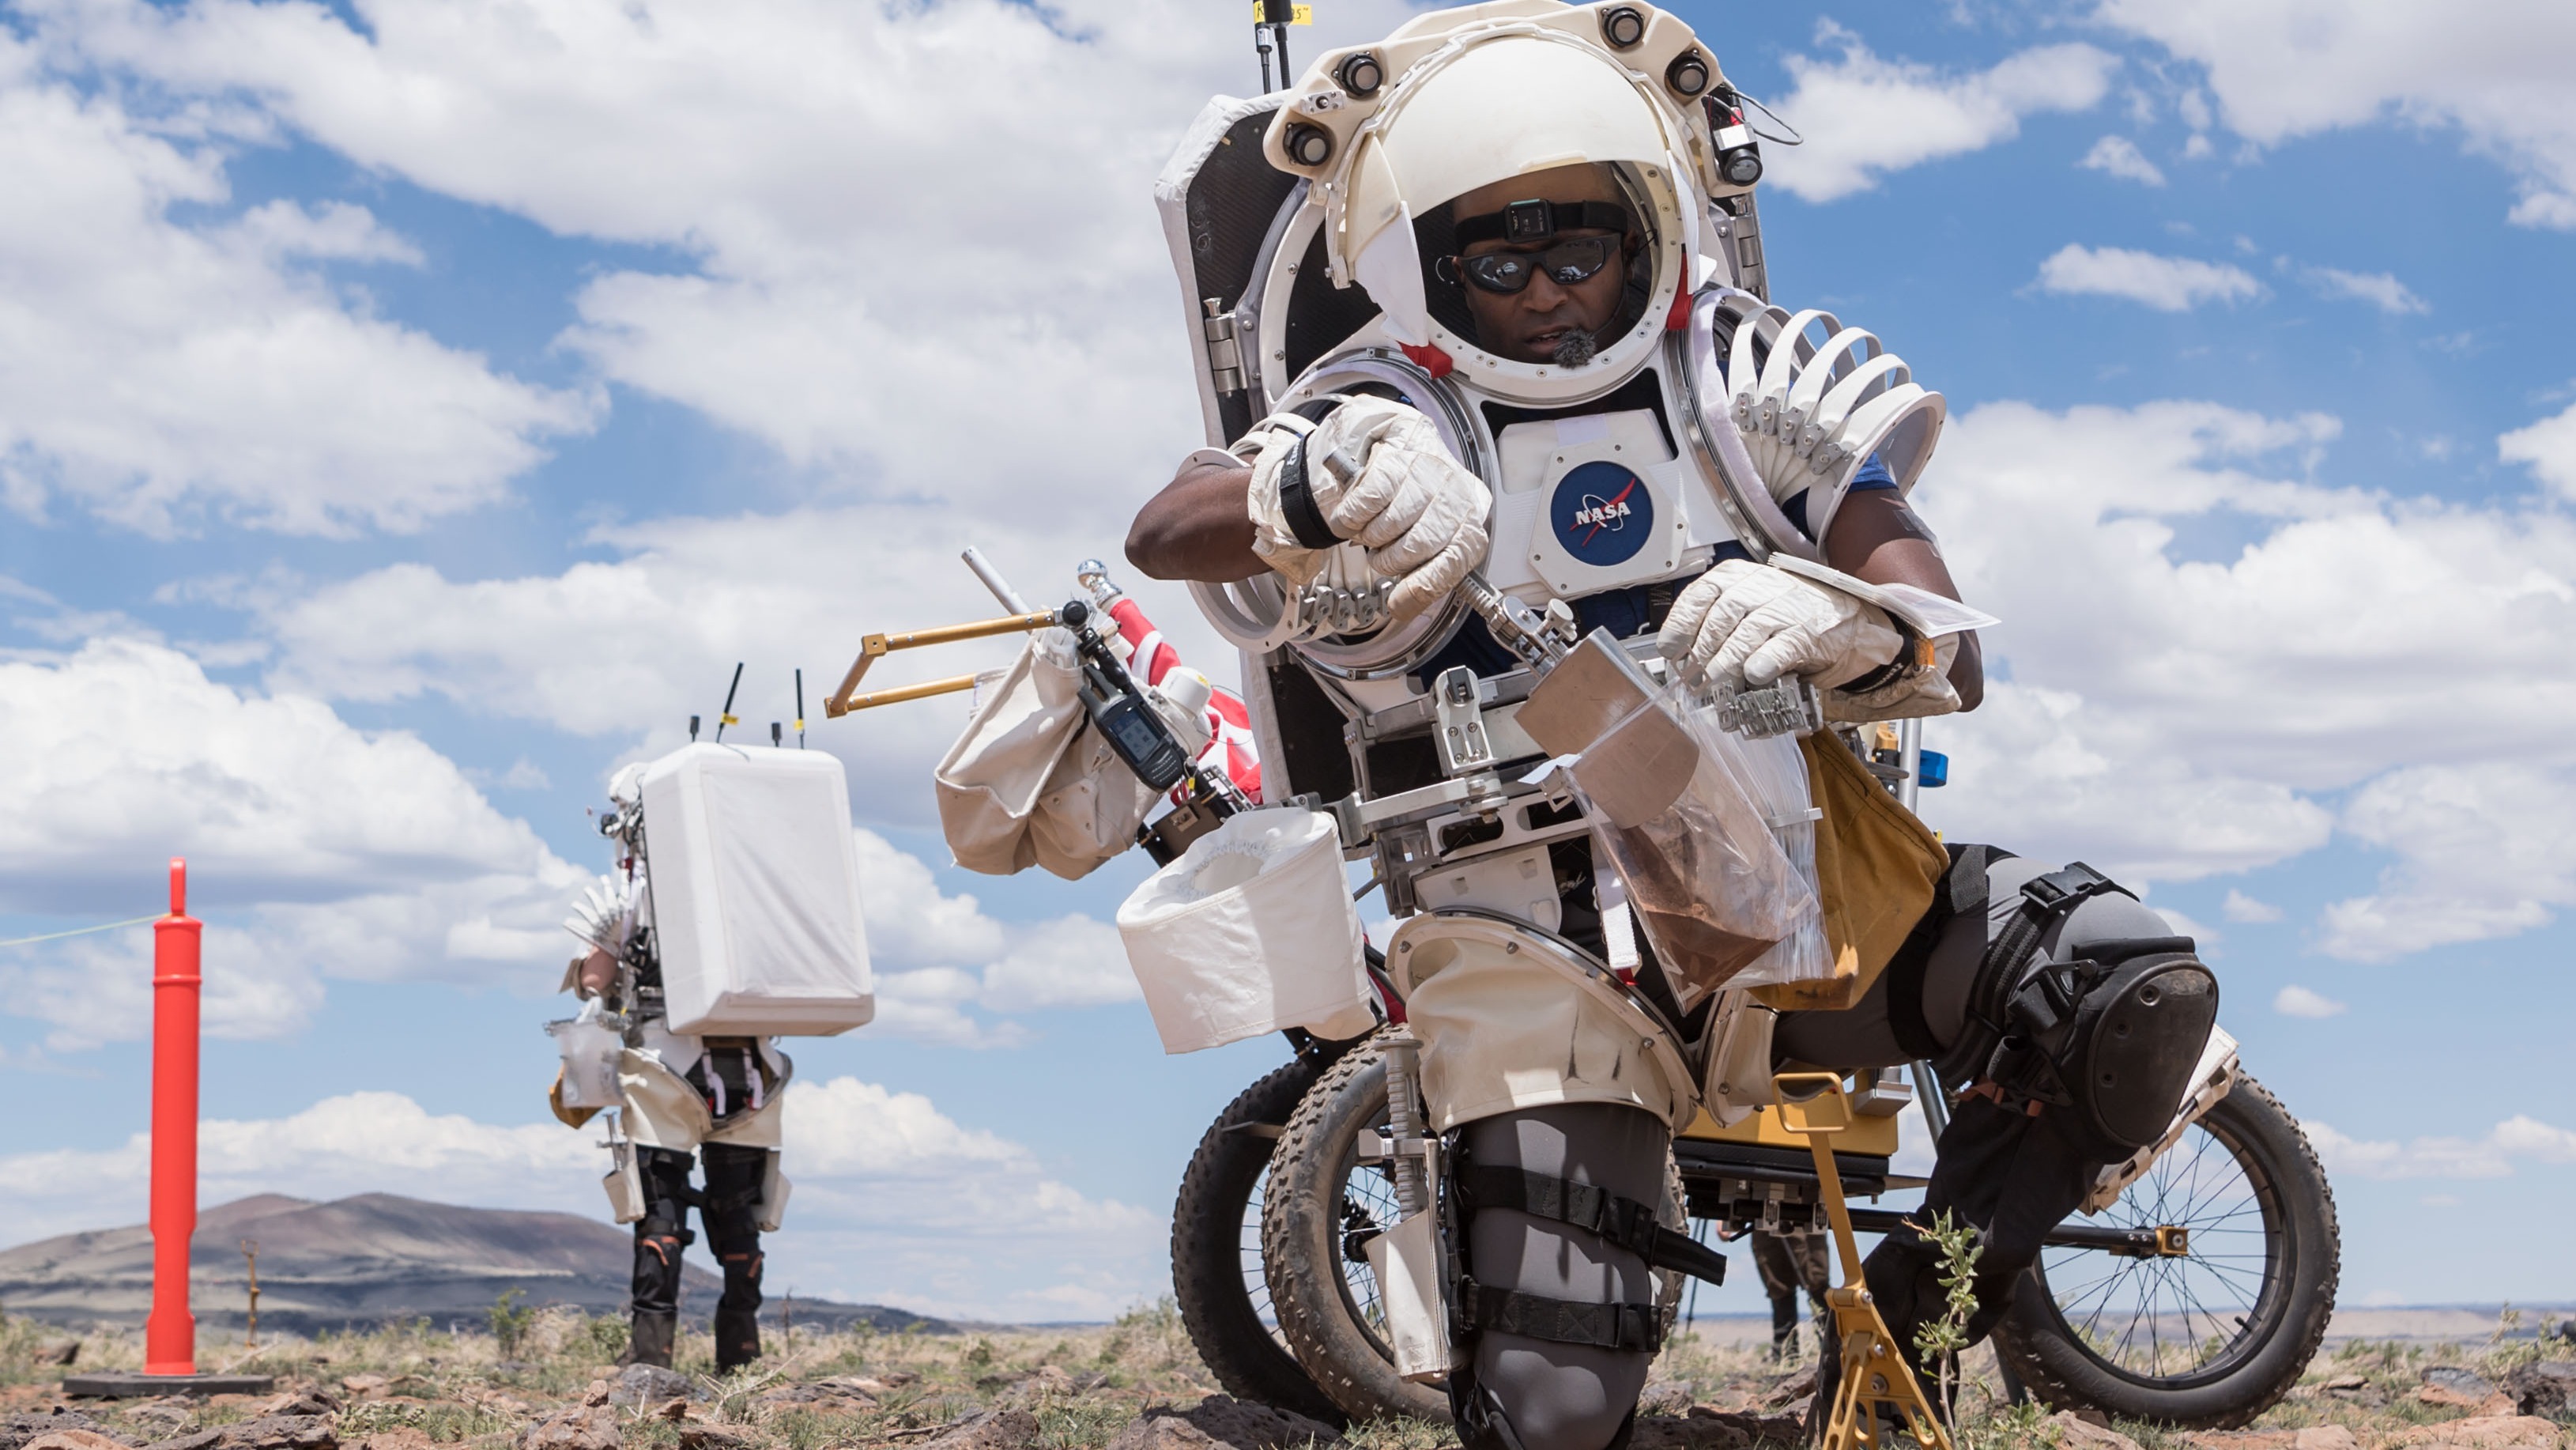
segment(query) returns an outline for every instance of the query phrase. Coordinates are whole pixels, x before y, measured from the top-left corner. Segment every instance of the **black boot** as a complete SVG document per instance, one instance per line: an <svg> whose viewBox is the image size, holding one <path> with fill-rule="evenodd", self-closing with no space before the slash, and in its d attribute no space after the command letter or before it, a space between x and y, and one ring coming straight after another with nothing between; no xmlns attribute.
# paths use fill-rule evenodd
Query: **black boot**
<svg viewBox="0 0 2576 1450"><path fill-rule="evenodd" d="M630 1317L630 1343L617 1362L622 1365L645 1364L668 1368L672 1366L677 1323L677 1311L659 1312L636 1310Z"/></svg>

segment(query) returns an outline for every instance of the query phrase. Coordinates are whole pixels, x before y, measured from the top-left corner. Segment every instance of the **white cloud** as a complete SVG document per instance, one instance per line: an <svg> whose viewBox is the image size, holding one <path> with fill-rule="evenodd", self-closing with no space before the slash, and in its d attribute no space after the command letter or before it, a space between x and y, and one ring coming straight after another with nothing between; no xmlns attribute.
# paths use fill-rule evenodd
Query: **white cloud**
<svg viewBox="0 0 2576 1450"><path fill-rule="evenodd" d="M423 564L396 565L303 593L247 599L278 648L270 685L372 704L437 696L468 710L666 750L681 742L688 714L713 715L735 662L748 660L738 714L765 740L765 721L792 717L792 670L805 671L809 743L845 758L861 810L880 820L921 825L931 821L930 772L967 717L962 693L826 720L823 705L868 633L991 617L995 603L957 558L962 546L977 543L1033 602L1072 598L1074 566L1087 554L1117 559L1125 520L1088 527L1069 519L928 505L866 505L721 519L672 518L604 531L594 539L620 557L575 565L558 575L454 582ZM1184 589L1135 578L1121 566L1115 573L1186 658L1222 682L1233 677L1233 653L1205 627ZM897 683L1002 666L1019 646L1016 636L893 655L872 669L870 682Z"/></svg>
<svg viewBox="0 0 2576 1450"><path fill-rule="evenodd" d="M2473 799L2497 818L2442 814L2441 793L2405 774L2356 796L2339 824L2365 842L2385 844L2402 863L2376 900L2413 903L2450 889L2437 856L2455 852L2464 876L2511 848L2525 863L2493 872L2470 903L2417 928L2404 949L2537 917L2565 890L2554 862L2576 859L2550 832L2569 753L2535 748L2576 705L2576 666L2555 643L2576 630L2576 521L2551 508L2396 499L2314 480L2338 426L2328 418L2271 419L2199 402L2050 413L2021 404L1988 404L1955 419L1916 502L1936 528L1966 597L2005 620L1986 637L2004 680L1977 713L1931 723L1931 744L1952 753L1952 785L1932 807L1952 839L1990 840L2047 860L2077 858L2147 880L2185 879L2275 862L2322 845L2339 822L2313 798L2436 762L2522 762L2540 774L2517 785L2482 777ZM2176 530L2187 525L2201 540L2236 538L2227 551L2176 549ZM2441 689L2390 688L2438 663ZM2463 824L2420 835L2415 817Z"/></svg>
<svg viewBox="0 0 2576 1450"><path fill-rule="evenodd" d="M1171 146L1210 92L1250 80L1240 29L1211 25L1189 0L1073 0L1043 7L988 0L915 7L794 0L751 7L620 7L587 0L473 0L437 8L371 7L361 26L324 7L207 0L170 7L121 0L37 0L26 8L54 50L197 97L251 97L284 128L434 191L526 215L557 233L673 248L687 263L603 271L581 288L565 343L619 382L679 401L875 497L1019 507L1038 478L1063 519L1123 520L1138 488L1199 440L1182 323L1149 187ZM1331 12L1309 45L1383 35L1410 12L1389 0L1356 0Z"/></svg>
<svg viewBox="0 0 2576 1450"><path fill-rule="evenodd" d="M2354 1139L2322 1122L2307 1120L2301 1125L2330 1173L2376 1179L2435 1178L2491 1178L2512 1176L2516 1159L2555 1164L2576 1162L2576 1133L2519 1114L2501 1122L2479 1139L2427 1135L2405 1142Z"/></svg>
<svg viewBox="0 0 2576 1450"><path fill-rule="evenodd" d="M2042 261L2036 280L2038 288L2049 293L2102 295L2134 301L2160 311L2180 313L2206 302L2232 303L2261 296L2263 287L2239 266L2114 247L2092 248L2071 243Z"/></svg>
<svg viewBox="0 0 2576 1450"><path fill-rule="evenodd" d="M943 893L927 864L866 829L856 831L871 952L879 968L877 1031L958 1046L1010 1046L1026 1040L1027 1028L1014 1021L992 1023L967 1015L968 1005L1005 1018L1042 1009L1094 1006L1136 1000L1141 996L1113 925L1078 913L1036 923L1006 924L986 915L974 895Z"/></svg>
<svg viewBox="0 0 2576 1450"><path fill-rule="evenodd" d="M2310 286L2329 299L2362 301L2390 315L2424 314L2430 311L2430 305L2390 273L2361 274L2328 267L2308 267L2302 274Z"/></svg>
<svg viewBox="0 0 2576 1450"><path fill-rule="evenodd" d="M2576 903L2576 772L2530 760L2499 760L2470 765L2421 765L2398 770L2367 783L2347 804L2341 825L2349 834L2398 857L2371 894L2334 903L2324 912L2322 949L2348 959L2381 960L2440 944L2508 936L2547 922L2555 909Z"/></svg>
<svg viewBox="0 0 2576 1450"><path fill-rule="evenodd" d="M2261 145L2392 118L2425 127L2457 127L2470 150L2497 157L2514 173L2521 193L2511 219L2525 225L2576 229L2576 99L2564 82L2576 62L2576 10L2552 0L2507 0L2479 8L2474 25L2463 25L2458 9L2435 0L2104 0L2095 17L2161 43L2180 57L2202 65L2227 126Z"/></svg>
<svg viewBox="0 0 2576 1450"><path fill-rule="evenodd" d="M300 1028L320 1001L322 976L384 980L426 974L487 980L543 970L560 945L561 898L578 874L550 853L524 823L497 813L451 762L407 733L357 731L310 697L252 694L209 679L191 659L160 645L106 637L66 657L0 663L0 727L16 744L0 762L0 907L59 916L119 917L157 910L166 898L161 863L175 854L190 861L192 910L208 921L206 1029L217 1036L275 1037ZM136 932L15 952L0 968L15 1012L51 1024L57 1048L139 1036L147 1015L148 933Z"/></svg>
<svg viewBox="0 0 2576 1450"><path fill-rule="evenodd" d="M2576 501L2576 404L2559 413L2505 434L2499 439L2498 454L2503 461L2527 465L2537 478L2565 500Z"/></svg>
<svg viewBox="0 0 2576 1450"><path fill-rule="evenodd" d="M897 1304L925 1312L1003 1318L1104 1317L1168 1287L1161 1255L1168 1222L1147 1210L1088 1197L1046 1174L1029 1147L951 1120L924 1097L845 1077L793 1085L786 1098L786 1169L796 1188L786 1227L770 1241L774 1257L795 1264L799 1293ZM282 1119L206 1121L199 1126L201 1198L208 1203L261 1192L325 1199L363 1192L388 1192L452 1203L565 1211L604 1218L598 1127L570 1131L557 1124L501 1125L427 1111L407 1095L371 1090L332 1097ZM148 1136L139 1133L114 1149L31 1152L0 1158L0 1193L11 1243L134 1220L148 1181Z"/></svg>
<svg viewBox="0 0 2576 1450"><path fill-rule="evenodd" d="M2348 1005L2301 985L2290 984L2282 987L2275 996L2273 1004L2275 1011L2283 1015L2309 1019L2323 1019L2340 1015L2348 1010Z"/></svg>
<svg viewBox="0 0 2576 1450"><path fill-rule="evenodd" d="M2098 140L2078 164L2083 167L2103 172L2116 178L2133 181L2152 187L2162 187L2167 183L2164 174L2132 141L2118 135L2105 135Z"/></svg>
<svg viewBox="0 0 2576 1450"><path fill-rule="evenodd" d="M2222 915L2231 922L2250 923L2270 923L2279 921L2285 916L2281 908L2250 897L2240 890L2231 888L2226 895L2222 907Z"/></svg>
<svg viewBox="0 0 2576 1450"><path fill-rule="evenodd" d="M1855 34L1829 20L1818 23L1817 44L1840 51L1838 59L1791 55L1786 62L1796 87L1775 106L1807 139L1798 148L1774 148L1771 158L1774 183L1805 200L1822 202L1869 189L1886 173L1995 145L2018 136L2021 119L2040 112L2088 110L2104 98L2119 61L2089 44L2060 44L2024 50L1983 71L1953 75L1915 62L1881 58Z"/></svg>
<svg viewBox="0 0 2576 1450"><path fill-rule="evenodd" d="M2193 938L2197 946L2204 951L2212 945L2224 941L2224 934L2175 908L2152 908L2163 919L2174 934Z"/></svg>
<svg viewBox="0 0 2576 1450"><path fill-rule="evenodd" d="M543 455L542 437L590 427L594 402L498 375L480 358L379 318L306 265L316 261L416 264L419 254L361 207L273 202L197 227L172 220L176 209L223 208L231 196L217 144L151 128L104 89L87 93L41 71L30 48L3 32L0 39L0 265L0 499L22 514L39 515L59 501L152 533L171 534L208 517L291 533L345 534L367 527L402 529L492 500Z"/></svg>

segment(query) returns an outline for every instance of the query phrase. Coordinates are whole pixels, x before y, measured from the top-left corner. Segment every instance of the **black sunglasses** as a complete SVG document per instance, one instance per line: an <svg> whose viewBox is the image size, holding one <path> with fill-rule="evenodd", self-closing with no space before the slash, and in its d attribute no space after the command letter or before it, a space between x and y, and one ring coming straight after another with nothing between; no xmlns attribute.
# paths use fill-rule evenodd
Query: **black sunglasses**
<svg viewBox="0 0 2576 1450"><path fill-rule="evenodd" d="M1458 282L1459 274L1482 290L1504 296L1523 292L1542 269L1553 283L1566 287L1589 280L1600 273L1619 252L1623 237L1606 236L1560 240L1537 252L1506 251L1440 258L1436 270L1443 281Z"/></svg>

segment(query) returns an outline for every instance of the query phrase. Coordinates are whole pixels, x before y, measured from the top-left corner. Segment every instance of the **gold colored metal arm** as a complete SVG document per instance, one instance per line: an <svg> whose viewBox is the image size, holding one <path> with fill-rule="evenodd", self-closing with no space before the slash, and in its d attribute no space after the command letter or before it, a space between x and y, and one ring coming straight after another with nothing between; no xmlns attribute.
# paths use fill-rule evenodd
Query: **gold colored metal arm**
<svg viewBox="0 0 2576 1450"><path fill-rule="evenodd" d="M826 716L837 719L853 710L966 689L972 686L974 676L963 676L861 696L855 692L871 666L880 657L898 650L1048 628L1057 622L1053 611L1034 611L1002 618L900 633L867 635L862 640L862 650L836 691L825 702Z"/></svg>
<svg viewBox="0 0 2576 1450"><path fill-rule="evenodd" d="M1953 1444L1864 1284L1862 1265L1829 1138L1853 1125L1853 1111L1840 1074L1795 1071L1773 1076L1775 1099L1785 1129L1807 1136L1818 1174L1820 1198L1828 1213L1843 1269L1843 1282L1826 1293L1840 1350L1838 1383L1818 1386L1820 1411L1828 1412L1820 1450L1856 1450L1881 1446L1880 1421L1906 1429L1925 1450L1953 1450ZM1792 1092L1819 1089L1802 1101L1793 1101Z"/></svg>

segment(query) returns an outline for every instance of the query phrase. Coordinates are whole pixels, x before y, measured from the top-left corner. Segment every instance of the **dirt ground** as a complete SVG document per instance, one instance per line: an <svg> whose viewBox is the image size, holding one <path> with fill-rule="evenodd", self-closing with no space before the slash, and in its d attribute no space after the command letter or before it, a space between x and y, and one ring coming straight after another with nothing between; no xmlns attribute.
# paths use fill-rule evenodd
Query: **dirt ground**
<svg viewBox="0 0 2576 1450"><path fill-rule="evenodd" d="M704 1334L684 1339L677 1373L617 1369L624 1324L558 1309L503 1319L500 1334L409 1328L242 1346L237 1335L202 1335L199 1368L276 1375L277 1395L106 1401L63 1396L66 1355L73 1371L140 1367L140 1337L130 1332L72 1337L23 1320L0 1325L0 1450L622 1450L816 1450L899 1446L911 1450L1283 1450L1312 1443L1358 1450L1432 1450L1455 1442L1444 1427L1384 1421L1340 1430L1222 1397L1167 1303L1099 1328L951 1334L771 1333L770 1357L754 1370L716 1377ZM2482 1343L2349 1340L2322 1353L2295 1392L2245 1431L2188 1433L2122 1421L2108 1426L2001 1402L1984 1352L1973 1352L1957 1418L1957 1450L2056 1445L2102 1450L2419 1450L2568 1446L2568 1424L2525 1408L2576 1418L2576 1345L2500 1334ZM1772 1363L1762 1349L1715 1334L1677 1338L1659 1359L1632 1450L1725 1450L1795 1441L1813 1377Z"/></svg>

